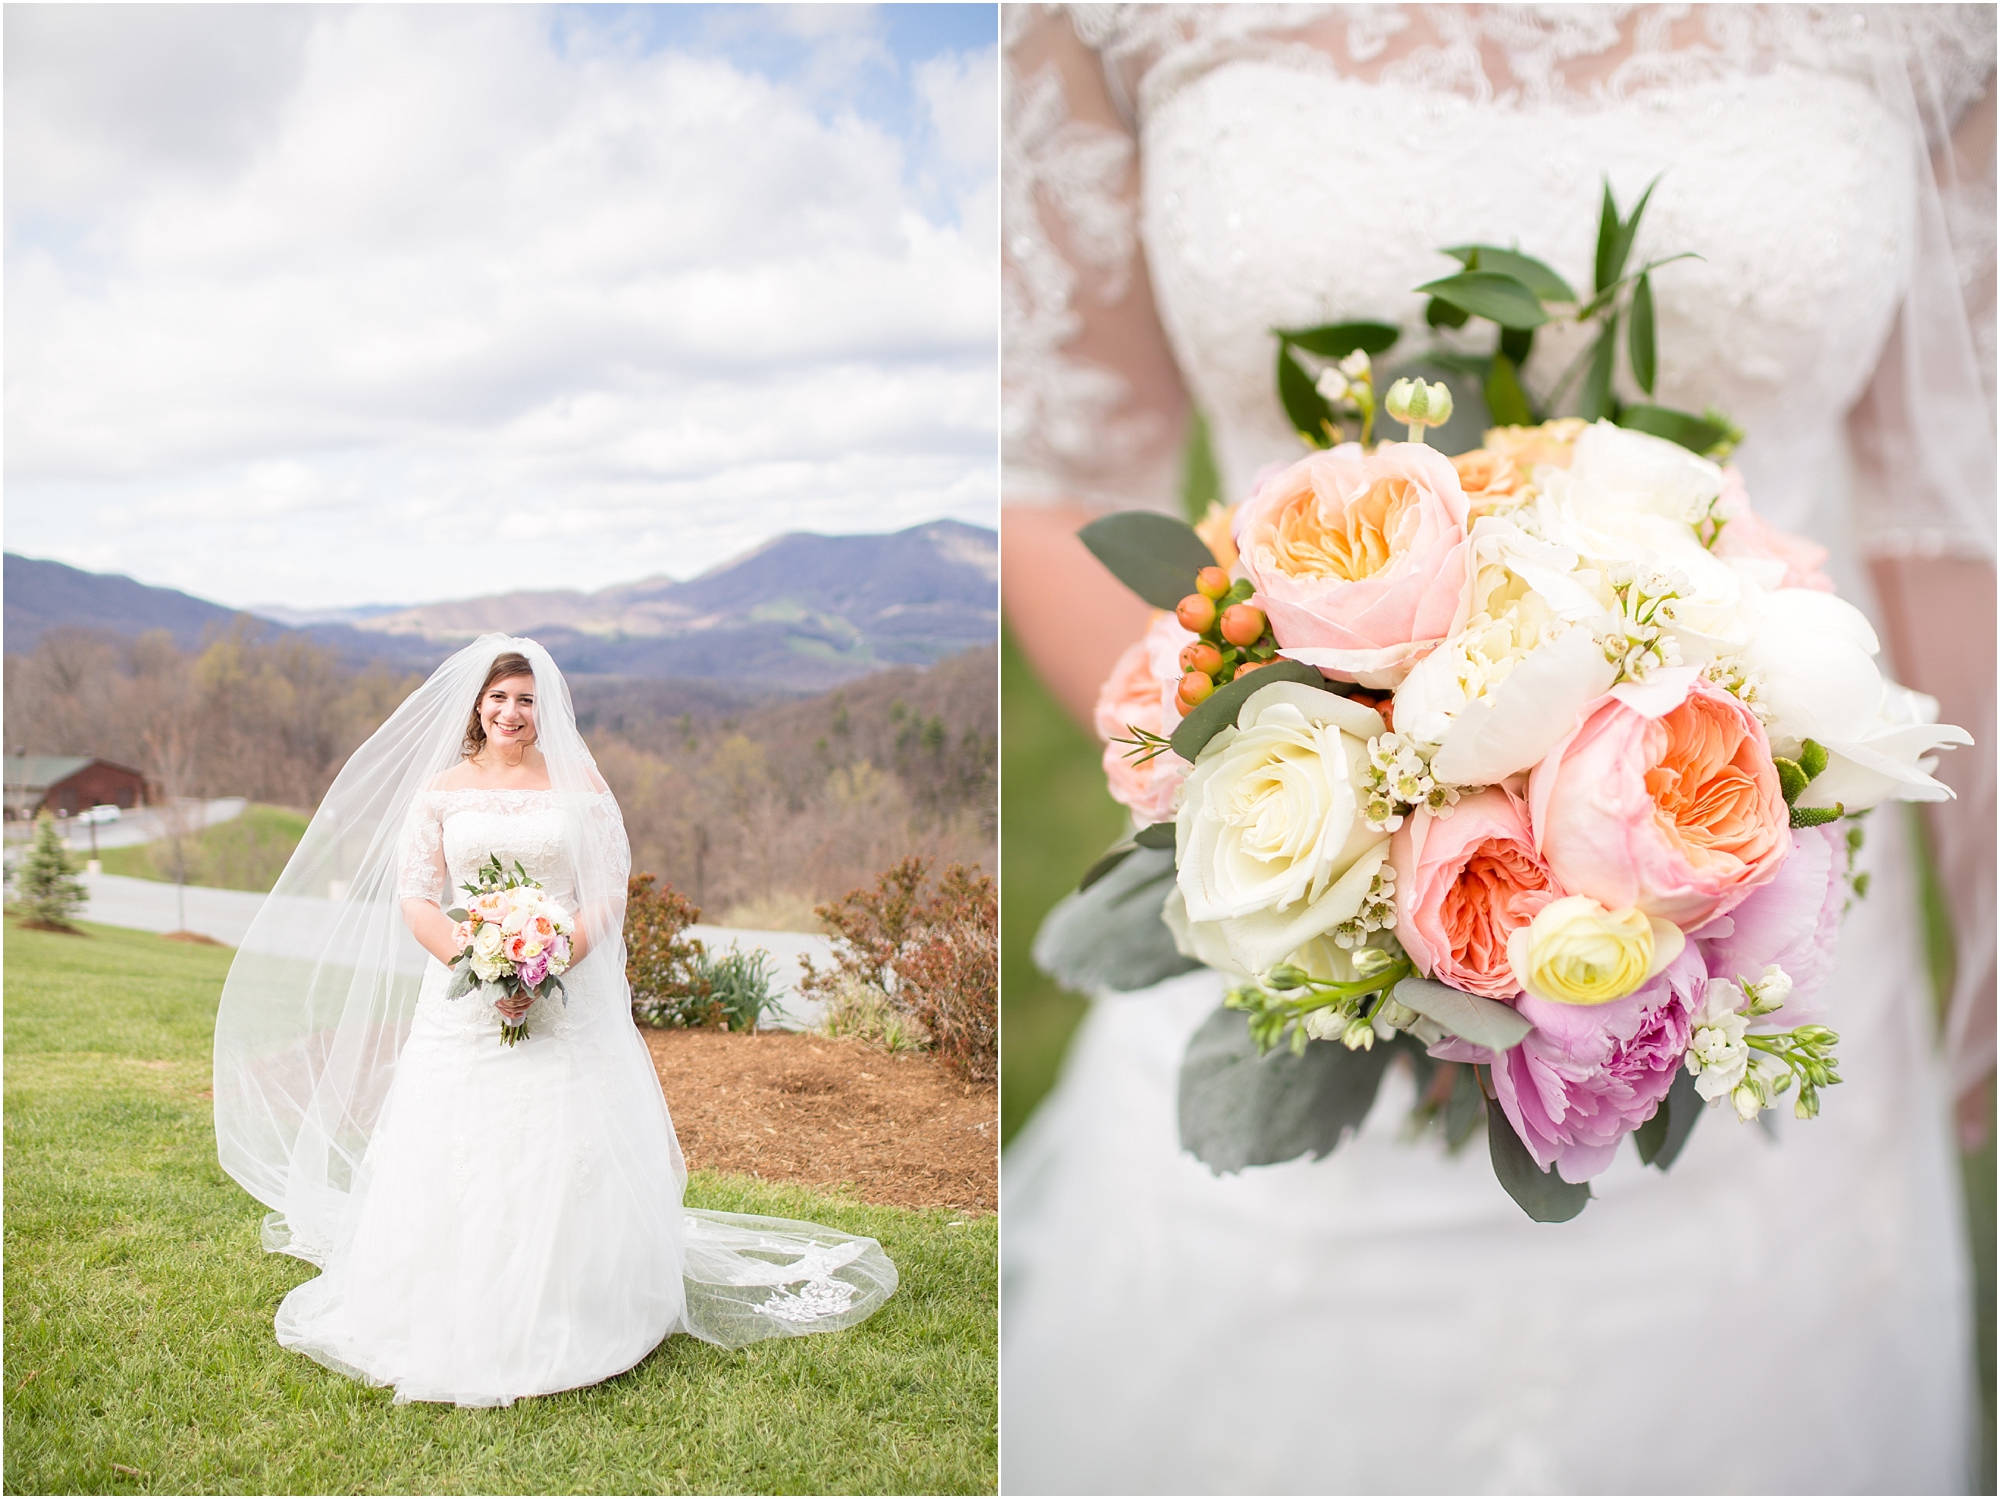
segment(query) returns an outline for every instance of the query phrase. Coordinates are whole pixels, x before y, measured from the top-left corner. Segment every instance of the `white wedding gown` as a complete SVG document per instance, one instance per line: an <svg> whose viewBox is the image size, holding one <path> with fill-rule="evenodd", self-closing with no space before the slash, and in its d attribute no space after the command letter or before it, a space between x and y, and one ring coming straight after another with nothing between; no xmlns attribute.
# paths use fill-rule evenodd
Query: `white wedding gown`
<svg viewBox="0 0 2000 1499"><path fill-rule="evenodd" d="M683 1209L685 1169L650 1056L631 1019L628 993L614 945L584 957L568 974L568 1002L546 997L528 1011L529 1038L510 1048L499 1041L500 1014L475 996L446 999L450 970L430 959L406 1040L330 1245L279 1244L322 1265L324 1273L292 1290L277 1314L278 1340L336 1370L396 1390L396 1398L486 1406L595 1383L632 1367L676 1329L730 1346L772 1336L835 1329L862 1320L895 1288L896 1272L875 1242L800 1223ZM579 816L600 846L624 848L616 804L608 793L578 800L555 792L462 790L422 792L405 835L396 894L438 900L492 856L522 864L566 910L578 905L565 857Z"/></svg>
<svg viewBox="0 0 2000 1499"><path fill-rule="evenodd" d="M1411 1085L1393 1074L1363 1132L1328 1157L1218 1178L1178 1149L1174 1090L1183 1045L1224 989L1205 971L1093 1003L1056 1088L1004 1159L1003 1484L1006 1492L1963 1492L1975 1424L1963 1231L1901 809L1867 819L1869 893L1848 915L1829 1004L1845 1078L1812 1124L1781 1118L1776 1138L1711 1112L1667 1176L1623 1154L1574 1223L1532 1224L1495 1183L1485 1153L1399 1139ZM1867 600L1862 547L1992 556L1991 493L1858 503L1843 419L1864 395L1917 274L1922 148L1883 71L1920 73L1941 115L1965 104L1992 68L1992 13L1982 6L1885 23L1882 13L1770 8L1104 6L1010 11L1005 176L1008 497L1171 508L1181 383L1208 420L1227 499L1241 499L1262 467L1302 451L1275 398L1269 330L1359 318L1399 322L1406 349L1429 341L1413 286L1457 268L1436 248L1469 241L1521 246L1585 286L1603 175L1625 209L1663 172L1633 257L1690 249L1705 257L1658 271L1662 403L1721 407L1751 434L1736 456L1761 515L1831 546L1842 593ZM1529 376L1545 391L1570 351L1543 337Z"/></svg>

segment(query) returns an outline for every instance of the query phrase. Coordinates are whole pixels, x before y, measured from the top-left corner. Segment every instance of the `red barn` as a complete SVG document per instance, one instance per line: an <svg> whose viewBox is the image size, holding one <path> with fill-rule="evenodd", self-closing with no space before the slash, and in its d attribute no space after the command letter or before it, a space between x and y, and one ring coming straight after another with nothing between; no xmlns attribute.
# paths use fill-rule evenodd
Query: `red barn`
<svg viewBox="0 0 2000 1499"><path fill-rule="evenodd" d="M96 805L111 804L127 809L148 804L147 781L141 772L101 758L10 755L5 758L4 799L6 816L11 819L32 819L44 807L57 816L70 816Z"/></svg>

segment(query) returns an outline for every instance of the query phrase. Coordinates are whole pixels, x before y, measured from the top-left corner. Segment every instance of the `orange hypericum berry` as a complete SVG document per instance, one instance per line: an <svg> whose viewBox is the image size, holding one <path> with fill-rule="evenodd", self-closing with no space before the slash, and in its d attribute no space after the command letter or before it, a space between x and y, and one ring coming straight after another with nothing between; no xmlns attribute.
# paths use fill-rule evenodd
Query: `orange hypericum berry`
<svg viewBox="0 0 2000 1499"><path fill-rule="evenodd" d="M1177 688L1177 699L1188 709L1195 707L1212 695L1215 689L1214 680L1205 674L1197 672L1189 672L1180 681Z"/></svg>
<svg viewBox="0 0 2000 1499"><path fill-rule="evenodd" d="M1186 595L1177 605L1176 616L1183 627L1197 634L1204 634L1214 625L1217 615L1217 607L1215 601L1199 593Z"/></svg>
<svg viewBox="0 0 2000 1499"><path fill-rule="evenodd" d="M1197 592L1213 600L1220 600L1229 592L1232 585L1229 575L1222 567L1209 566L1198 570L1196 581Z"/></svg>
<svg viewBox="0 0 2000 1499"><path fill-rule="evenodd" d="M1184 648L1179 655L1179 663L1184 672L1200 673L1211 677L1222 668L1222 655L1215 646L1204 641L1197 641Z"/></svg>
<svg viewBox="0 0 2000 1499"><path fill-rule="evenodd" d="M1264 635L1268 621L1262 610L1247 604L1236 604L1222 612L1220 633L1225 641L1234 646L1247 647L1252 645Z"/></svg>

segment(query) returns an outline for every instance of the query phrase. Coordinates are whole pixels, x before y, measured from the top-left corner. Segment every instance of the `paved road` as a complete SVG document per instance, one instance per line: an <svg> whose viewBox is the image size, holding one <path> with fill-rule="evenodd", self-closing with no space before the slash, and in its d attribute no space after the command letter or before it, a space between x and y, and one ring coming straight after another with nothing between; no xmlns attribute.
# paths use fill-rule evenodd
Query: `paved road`
<svg viewBox="0 0 2000 1499"><path fill-rule="evenodd" d="M230 947L240 946L253 918L268 898L262 894L186 886L184 922L178 887L160 882L102 874L82 876L90 901L81 915L88 920L153 932L188 930L212 937ZM818 1023L823 1007L798 998L795 991L801 973L799 959L809 954L820 967L831 966L831 941L821 935L725 928L703 924L689 929L713 953L760 947L771 953L784 1014L768 1021L776 1028L807 1029ZM331 901L293 896L286 901L284 926L270 935L282 946L290 939L306 947L331 915Z"/></svg>
<svg viewBox="0 0 2000 1499"><path fill-rule="evenodd" d="M160 813L153 809L142 808L124 812L117 821L97 825L96 845L100 850L148 843L165 835ZM211 799L202 806L200 826L204 828L232 820L242 815L247 806L245 797ZM90 826L70 826L66 846L72 851L88 855L92 845Z"/></svg>

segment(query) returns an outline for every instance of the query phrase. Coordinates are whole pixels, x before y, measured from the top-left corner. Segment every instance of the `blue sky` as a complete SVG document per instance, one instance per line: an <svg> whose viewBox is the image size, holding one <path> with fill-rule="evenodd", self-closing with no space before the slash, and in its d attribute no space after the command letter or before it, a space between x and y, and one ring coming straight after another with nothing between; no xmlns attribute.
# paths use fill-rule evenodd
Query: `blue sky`
<svg viewBox="0 0 2000 1499"><path fill-rule="evenodd" d="M885 531L946 515L991 526L995 514L997 65L992 7L38 6L5 11L7 549L174 586L227 603L324 607L462 597L520 587L602 587L654 573L690 576L783 530Z"/></svg>

